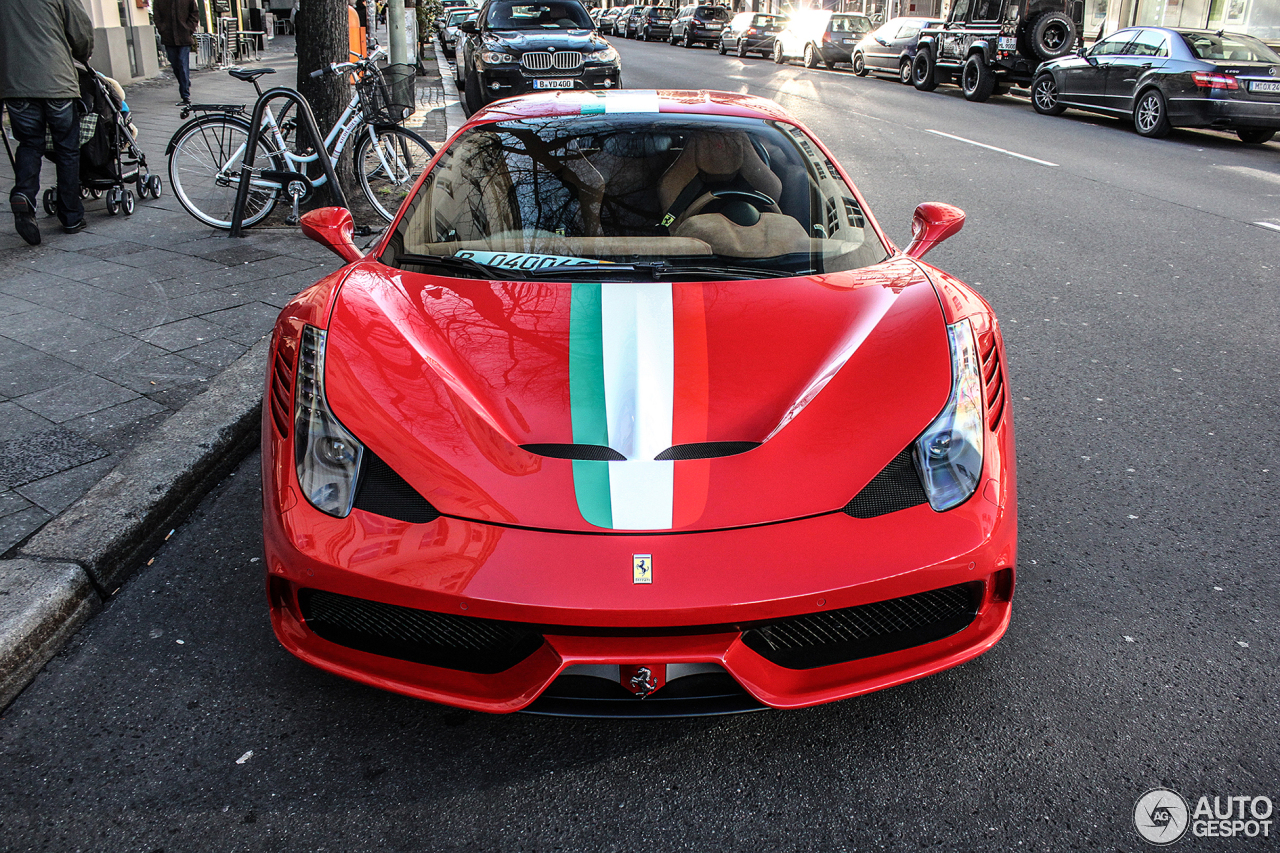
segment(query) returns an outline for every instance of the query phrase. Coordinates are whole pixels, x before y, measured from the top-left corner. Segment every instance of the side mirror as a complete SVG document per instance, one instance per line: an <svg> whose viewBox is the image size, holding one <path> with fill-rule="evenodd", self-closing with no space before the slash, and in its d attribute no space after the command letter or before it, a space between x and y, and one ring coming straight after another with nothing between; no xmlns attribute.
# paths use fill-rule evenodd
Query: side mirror
<svg viewBox="0 0 1280 853"><path fill-rule="evenodd" d="M479 29L475 20L465 20L458 24L459 31L471 34L479 34Z"/></svg>
<svg viewBox="0 0 1280 853"><path fill-rule="evenodd" d="M920 259L935 246L961 230L966 219L963 211L951 205L933 202L927 202L919 205L915 210L912 221L912 241L905 250L905 254L916 259Z"/></svg>
<svg viewBox="0 0 1280 853"><path fill-rule="evenodd" d="M354 227L352 216L348 209L339 207L324 207L305 213L301 218L300 224L304 234L339 255L345 262L349 263L362 259L364 255L356 246L353 239Z"/></svg>

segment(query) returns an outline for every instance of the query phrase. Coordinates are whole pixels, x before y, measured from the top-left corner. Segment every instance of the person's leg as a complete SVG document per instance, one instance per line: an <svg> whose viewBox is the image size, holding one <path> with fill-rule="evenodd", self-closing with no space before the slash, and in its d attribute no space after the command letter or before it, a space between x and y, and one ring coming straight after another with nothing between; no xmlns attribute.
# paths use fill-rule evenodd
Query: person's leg
<svg viewBox="0 0 1280 853"><path fill-rule="evenodd" d="M179 46L178 53L179 62L175 72L178 78L181 99L185 102L190 100L190 54L191 48L188 46Z"/></svg>
<svg viewBox="0 0 1280 853"><path fill-rule="evenodd" d="M165 52L179 86L180 100L185 103L189 98L189 78L184 72L181 52L183 48L171 45L164 45Z"/></svg>
<svg viewBox="0 0 1280 853"><path fill-rule="evenodd" d="M58 196L58 217L64 228L75 230L79 228L84 216L84 210L80 195L79 167L80 163L79 130L79 116L75 101L67 99L44 100L45 121L51 133L53 146L53 159L56 167Z"/></svg>
<svg viewBox="0 0 1280 853"><path fill-rule="evenodd" d="M39 178L45 144L45 120L41 102L28 99L11 99L6 102L14 135L18 142L15 158L15 183L10 194L11 209L15 217L15 227L20 236L28 243L34 245L40 243L40 232L35 220L35 201L39 192Z"/></svg>

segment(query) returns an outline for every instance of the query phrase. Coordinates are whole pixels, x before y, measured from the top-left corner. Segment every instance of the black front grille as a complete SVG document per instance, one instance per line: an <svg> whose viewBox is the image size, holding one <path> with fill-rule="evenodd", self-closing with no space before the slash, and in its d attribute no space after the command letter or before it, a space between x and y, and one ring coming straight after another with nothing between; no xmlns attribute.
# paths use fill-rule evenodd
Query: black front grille
<svg viewBox="0 0 1280 853"><path fill-rule="evenodd" d="M720 441L718 442L705 442L676 445L662 452L654 458L659 461L668 461L693 460L724 457L744 453L760 446L760 442L744 441Z"/></svg>
<svg viewBox="0 0 1280 853"><path fill-rule="evenodd" d="M559 676L524 712L550 716L581 717L666 718L720 715L762 710L767 708L743 689L728 673L705 673L683 677L670 682L645 699L640 699L616 682L597 677L571 674Z"/></svg>
<svg viewBox="0 0 1280 853"><path fill-rule="evenodd" d="M435 520L441 513L435 508L385 462L366 447L363 454L356 495L353 506L364 511L411 523L425 523Z"/></svg>
<svg viewBox="0 0 1280 853"><path fill-rule="evenodd" d="M944 638L964 629L973 621L981 601L982 582L972 582L860 606L793 617L748 630L742 636L744 644L774 664L790 669L803 670L861 659L913 647Z"/></svg>
<svg viewBox="0 0 1280 853"><path fill-rule="evenodd" d="M545 443L519 445L525 450L534 454L552 458L592 461L625 461L626 457L609 447L601 445L586 444Z"/></svg>
<svg viewBox="0 0 1280 853"><path fill-rule="evenodd" d="M861 491L842 509L855 518L868 519L922 504L928 501L913 459L913 445L910 445L897 456Z"/></svg>
<svg viewBox="0 0 1280 853"><path fill-rule="evenodd" d="M315 589L301 589L297 595L303 618L310 630L325 640L364 652L444 668L482 674L492 674L506 670L528 657L542 645L542 635L524 624L445 614L371 601Z"/></svg>

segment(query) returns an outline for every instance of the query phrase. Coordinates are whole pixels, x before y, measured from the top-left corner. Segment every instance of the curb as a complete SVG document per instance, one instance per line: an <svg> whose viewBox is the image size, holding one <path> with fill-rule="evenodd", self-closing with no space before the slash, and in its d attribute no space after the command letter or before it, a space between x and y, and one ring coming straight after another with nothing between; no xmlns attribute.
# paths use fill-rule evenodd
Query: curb
<svg viewBox="0 0 1280 853"><path fill-rule="evenodd" d="M65 644L85 620L101 606L201 501L257 444L269 339L261 339L210 383L209 387L168 419L92 489L44 527L19 549L17 559L0 561L0 711L6 707Z"/></svg>
<svg viewBox="0 0 1280 853"><path fill-rule="evenodd" d="M460 128L466 123L466 117L462 108L454 80L453 66L445 59L443 47L439 47L434 51L441 78L441 83L444 94L445 105L446 141Z"/></svg>

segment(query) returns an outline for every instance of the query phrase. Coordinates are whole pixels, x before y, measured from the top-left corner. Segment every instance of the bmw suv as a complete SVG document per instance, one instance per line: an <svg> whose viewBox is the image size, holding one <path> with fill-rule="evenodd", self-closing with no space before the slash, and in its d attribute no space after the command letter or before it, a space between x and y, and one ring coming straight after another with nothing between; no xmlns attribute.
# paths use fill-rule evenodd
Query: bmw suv
<svg viewBox="0 0 1280 853"><path fill-rule="evenodd" d="M459 75L463 85L463 104L469 115L495 99L537 90L582 89L608 89L621 87L620 59L616 51L595 29L584 6L577 0L489 0L481 9L477 18L459 25L464 40L459 51Z"/></svg>

